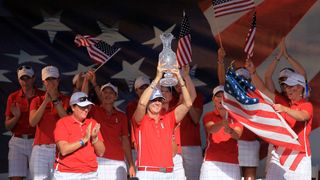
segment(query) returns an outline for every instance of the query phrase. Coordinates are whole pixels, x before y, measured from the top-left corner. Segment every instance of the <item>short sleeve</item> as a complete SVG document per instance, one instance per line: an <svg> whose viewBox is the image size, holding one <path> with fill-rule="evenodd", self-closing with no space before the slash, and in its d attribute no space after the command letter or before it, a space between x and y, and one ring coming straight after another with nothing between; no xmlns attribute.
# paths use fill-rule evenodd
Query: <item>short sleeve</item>
<svg viewBox="0 0 320 180"><path fill-rule="evenodd" d="M64 118L60 119L58 122L57 120L56 126L54 132L54 139L56 143L57 143L57 142L62 140L67 141L68 135L68 131L65 124Z"/></svg>

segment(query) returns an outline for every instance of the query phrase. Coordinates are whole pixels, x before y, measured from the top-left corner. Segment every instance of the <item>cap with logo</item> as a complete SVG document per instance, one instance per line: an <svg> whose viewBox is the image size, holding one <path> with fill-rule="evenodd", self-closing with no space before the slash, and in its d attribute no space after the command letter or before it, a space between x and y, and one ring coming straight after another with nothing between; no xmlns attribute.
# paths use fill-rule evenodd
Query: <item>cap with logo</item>
<svg viewBox="0 0 320 180"><path fill-rule="evenodd" d="M137 77L134 84L134 88L137 89L144 85L150 85L150 81L149 78L148 78L145 76L140 76L138 77Z"/></svg>
<svg viewBox="0 0 320 180"><path fill-rule="evenodd" d="M223 92L224 90L224 86L222 85L218 85L220 86L216 86L213 90L213 96L214 96L219 92Z"/></svg>
<svg viewBox="0 0 320 180"><path fill-rule="evenodd" d="M42 79L43 81L50 77L56 78L60 78L58 77L60 76L58 68L54 66L46 66L46 67L42 69Z"/></svg>
<svg viewBox="0 0 320 180"><path fill-rule="evenodd" d="M300 85L305 88L306 86L306 81L304 77L305 76L303 76L300 74L293 72L292 71L285 81L282 82L282 84L287 84L285 85L291 86Z"/></svg>
<svg viewBox="0 0 320 180"><path fill-rule="evenodd" d="M101 87L100 91L103 91L104 88L109 87L117 94L118 94L118 88L109 82L110 83L105 84Z"/></svg>
<svg viewBox="0 0 320 180"><path fill-rule="evenodd" d="M30 77L30 78L34 76L34 69L33 71L32 67L28 66L20 66L17 71L18 79L21 79L21 77L26 76Z"/></svg>
<svg viewBox="0 0 320 180"><path fill-rule="evenodd" d="M161 98L165 99L161 92L162 91L158 88L155 88L152 93L149 100L151 101L157 98Z"/></svg>
<svg viewBox="0 0 320 180"><path fill-rule="evenodd" d="M82 92L76 92L74 93L73 93L70 99L70 103L69 101L70 106L75 105L79 105L77 106L84 107L90 105L94 105L90 100L89 102L88 97L86 93Z"/></svg>

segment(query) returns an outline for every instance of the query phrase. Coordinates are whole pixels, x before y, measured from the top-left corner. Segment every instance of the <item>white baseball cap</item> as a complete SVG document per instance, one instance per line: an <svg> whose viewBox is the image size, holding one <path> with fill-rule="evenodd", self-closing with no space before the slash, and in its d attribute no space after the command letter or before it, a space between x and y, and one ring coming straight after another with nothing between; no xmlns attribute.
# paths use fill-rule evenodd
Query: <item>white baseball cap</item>
<svg viewBox="0 0 320 180"><path fill-rule="evenodd" d="M289 77L293 72L294 74L294 70L290 68L285 68L281 70L279 74L279 78L282 78L287 77L285 78Z"/></svg>
<svg viewBox="0 0 320 180"><path fill-rule="evenodd" d="M53 66L46 66L46 67L42 69L42 79L43 81L50 77L57 78L59 78L60 74L59 76L59 71L57 67Z"/></svg>
<svg viewBox="0 0 320 180"><path fill-rule="evenodd" d="M293 72L291 72L291 73L287 78L286 80L281 83L284 84L285 84L289 86L301 85L304 89L306 86L306 81L304 77L305 76L303 76L300 74Z"/></svg>
<svg viewBox="0 0 320 180"><path fill-rule="evenodd" d="M106 84L101 87L100 91L103 91L104 88L109 87L117 94L118 94L118 88L109 82L109 83Z"/></svg>
<svg viewBox="0 0 320 180"><path fill-rule="evenodd" d="M242 67L240 68L235 71L236 73L237 74L241 76L242 76L247 79L251 79L251 77L249 71L245 68Z"/></svg>
<svg viewBox="0 0 320 180"><path fill-rule="evenodd" d="M32 67L23 65L24 66L20 66L17 70L18 79L19 79L23 76L33 77L34 75L34 69L33 71Z"/></svg>
<svg viewBox="0 0 320 180"><path fill-rule="evenodd" d="M161 92L162 91L158 88L155 88L152 93L152 95L151 95L149 100L151 101L157 98L161 98L165 99Z"/></svg>
<svg viewBox="0 0 320 180"><path fill-rule="evenodd" d="M220 86L216 86L213 90L213 96L214 96L219 92L223 92L224 90L224 86L222 85L218 85Z"/></svg>
<svg viewBox="0 0 320 180"><path fill-rule="evenodd" d="M150 81L148 77L144 76L141 76L137 77L134 84L134 88L137 89L144 85L150 85Z"/></svg>
<svg viewBox="0 0 320 180"><path fill-rule="evenodd" d="M70 106L75 105L75 104L81 107L84 107L90 105L94 105L90 100L89 102L88 97L86 93L82 92L76 92L74 93L73 93L70 99L70 103L69 101Z"/></svg>

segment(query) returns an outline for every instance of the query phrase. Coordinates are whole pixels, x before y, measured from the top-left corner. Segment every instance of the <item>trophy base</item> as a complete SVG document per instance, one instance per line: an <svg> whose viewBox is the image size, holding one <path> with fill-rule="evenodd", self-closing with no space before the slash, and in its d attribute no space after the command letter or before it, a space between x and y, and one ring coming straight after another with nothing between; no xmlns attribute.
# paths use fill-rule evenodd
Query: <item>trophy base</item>
<svg viewBox="0 0 320 180"><path fill-rule="evenodd" d="M178 80L172 77L170 78L167 77L165 78L160 79L160 85L166 87L176 86L178 84Z"/></svg>

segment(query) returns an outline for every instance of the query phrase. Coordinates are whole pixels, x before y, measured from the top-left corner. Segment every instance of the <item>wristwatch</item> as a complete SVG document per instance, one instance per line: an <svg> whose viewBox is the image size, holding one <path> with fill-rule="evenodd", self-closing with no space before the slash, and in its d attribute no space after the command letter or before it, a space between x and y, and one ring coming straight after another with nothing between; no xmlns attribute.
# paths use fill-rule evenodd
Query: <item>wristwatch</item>
<svg viewBox="0 0 320 180"><path fill-rule="evenodd" d="M52 101L53 104L56 105L60 103L60 101L57 97L57 99L53 100Z"/></svg>

